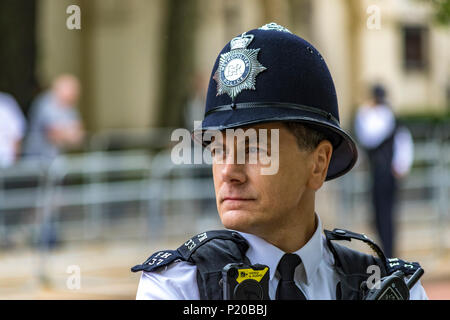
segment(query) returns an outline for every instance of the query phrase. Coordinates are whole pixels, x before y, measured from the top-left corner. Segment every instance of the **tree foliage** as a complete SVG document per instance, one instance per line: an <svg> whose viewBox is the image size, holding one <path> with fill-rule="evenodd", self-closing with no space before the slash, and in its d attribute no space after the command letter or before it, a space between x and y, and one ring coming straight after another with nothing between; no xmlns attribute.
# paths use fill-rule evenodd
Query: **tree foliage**
<svg viewBox="0 0 450 320"><path fill-rule="evenodd" d="M433 0L432 3L435 9L435 20L438 24L445 25L449 25L450 23L450 0Z"/></svg>

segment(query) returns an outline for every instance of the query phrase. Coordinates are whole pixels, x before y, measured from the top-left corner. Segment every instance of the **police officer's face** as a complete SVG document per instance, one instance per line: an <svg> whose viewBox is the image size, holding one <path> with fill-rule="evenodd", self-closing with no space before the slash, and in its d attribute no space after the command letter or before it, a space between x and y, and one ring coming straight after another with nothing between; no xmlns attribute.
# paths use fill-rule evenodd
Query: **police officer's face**
<svg viewBox="0 0 450 320"><path fill-rule="evenodd" d="M294 135L280 123L275 122L250 127L258 131L263 128L268 130L268 146L235 140L227 142L225 132L221 141L217 145L223 146L224 153L217 154L213 152L213 173L218 211L223 225L227 228L263 236L275 230L282 230L302 221L302 215L314 214L314 193L322 185L325 178L332 151L331 144L327 141L322 142L314 151L300 150ZM268 162L258 161L254 164L247 162L239 164L236 158L240 148L244 148L247 156L253 152L262 148L267 150L268 156L274 161L279 161L278 173L266 175L261 174L261 169L269 167ZM279 139L278 147L270 144L270 134L272 129L278 129ZM234 147L234 152L229 151Z"/></svg>

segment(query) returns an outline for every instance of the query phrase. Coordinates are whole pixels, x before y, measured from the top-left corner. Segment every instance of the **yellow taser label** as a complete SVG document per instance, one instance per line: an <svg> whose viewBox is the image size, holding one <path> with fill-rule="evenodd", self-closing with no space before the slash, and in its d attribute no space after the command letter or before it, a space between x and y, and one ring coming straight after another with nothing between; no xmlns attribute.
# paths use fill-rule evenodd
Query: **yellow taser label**
<svg viewBox="0 0 450 320"><path fill-rule="evenodd" d="M239 274L236 280L239 284L240 283L245 280L250 279L256 280L256 281L260 282L261 280L267 272L269 268L267 267L261 270L245 269L238 269Z"/></svg>

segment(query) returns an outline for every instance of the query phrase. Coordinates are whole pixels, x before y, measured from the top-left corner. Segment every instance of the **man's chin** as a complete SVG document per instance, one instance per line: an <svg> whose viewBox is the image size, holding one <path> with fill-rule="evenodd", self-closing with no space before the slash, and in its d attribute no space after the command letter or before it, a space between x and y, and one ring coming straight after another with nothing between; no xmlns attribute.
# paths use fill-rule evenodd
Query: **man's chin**
<svg viewBox="0 0 450 320"><path fill-rule="evenodd" d="M248 211L244 210L228 210L220 215L221 221L225 228L243 232L248 232L251 230L254 223L254 214Z"/></svg>

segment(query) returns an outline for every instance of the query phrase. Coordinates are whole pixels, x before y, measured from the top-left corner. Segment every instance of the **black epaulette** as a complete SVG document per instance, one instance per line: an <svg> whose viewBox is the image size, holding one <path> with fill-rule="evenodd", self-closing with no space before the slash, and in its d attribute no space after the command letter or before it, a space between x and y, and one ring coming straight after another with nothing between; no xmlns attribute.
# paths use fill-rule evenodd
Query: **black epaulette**
<svg viewBox="0 0 450 320"><path fill-rule="evenodd" d="M192 255L202 246L210 241L215 239L226 240L230 240L244 243L245 241L238 233L227 230L213 230L198 234L187 241L176 250L168 250L158 251L154 253L144 262L131 268L132 273L141 271L152 272L162 267L167 266L174 262L181 261L185 261L192 262Z"/></svg>
<svg viewBox="0 0 450 320"><path fill-rule="evenodd" d="M159 251L150 256L143 264L135 266L130 269L134 272L141 271L151 272L157 270L163 266L167 266L176 261L187 261L195 264L197 271L197 283L201 300L223 300L222 279L222 271L225 266L230 263L250 263L245 254L248 248L248 244L244 238L236 232L228 230L214 230L198 234L187 241L176 250Z"/></svg>
<svg viewBox="0 0 450 320"><path fill-rule="evenodd" d="M183 258L177 250L166 250L164 251L158 251L153 254L144 262L131 268L131 272L137 272L142 271L151 272L156 270L162 267L167 266L173 262L178 261L184 260Z"/></svg>
<svg viewBox="0 0 450 320"><path fill-rule="evenodd" d="M335 259L335 266L337 271L340 276L340 281L336 290L336 295L337 299L362 299L365 292L362 289L362 285L370 275L367 268L374 265L379 265L382 277L389 275L400 269L406 276L411 275L421 266L416 262L411 263L397 258L386 258L380 247L373 241L365 235L342 229L335 229L332 231L324 230L326 237L328 246L332 252ZM364 241L377 255L377 257L359 252L338 244L334 244L330 241L337 240L343 240L350 241L353 239Z"/></svg>
<svg viewBox="0 0 450 320"><path fill-rule="evenodd" d="M378 256L384 263L387 260L383 252L379 246L375 242L369 238L364 234L357 233L347 230L334 228L333 231L325 230L324 231L328 243L331 243L331 240L343 240L350 241L354 239L362 241L369 245L369 246Z"/></svg>
<svg viewBox="0 0 450 320"><path fill-rule="evenodd" d="M417 262L410 262L397 258L387 258L384 254L380 247L372 240L365 235L346 230L340 229L333 229L333 231L324 230L327 240L330 243L331 240L344 240L351 241L351 239L354 239L362 241L369 245L369 246L377 255L381 261L384 265L387 274L391 274L400 269L405 275L412 275L421 265Z"/></svg>

